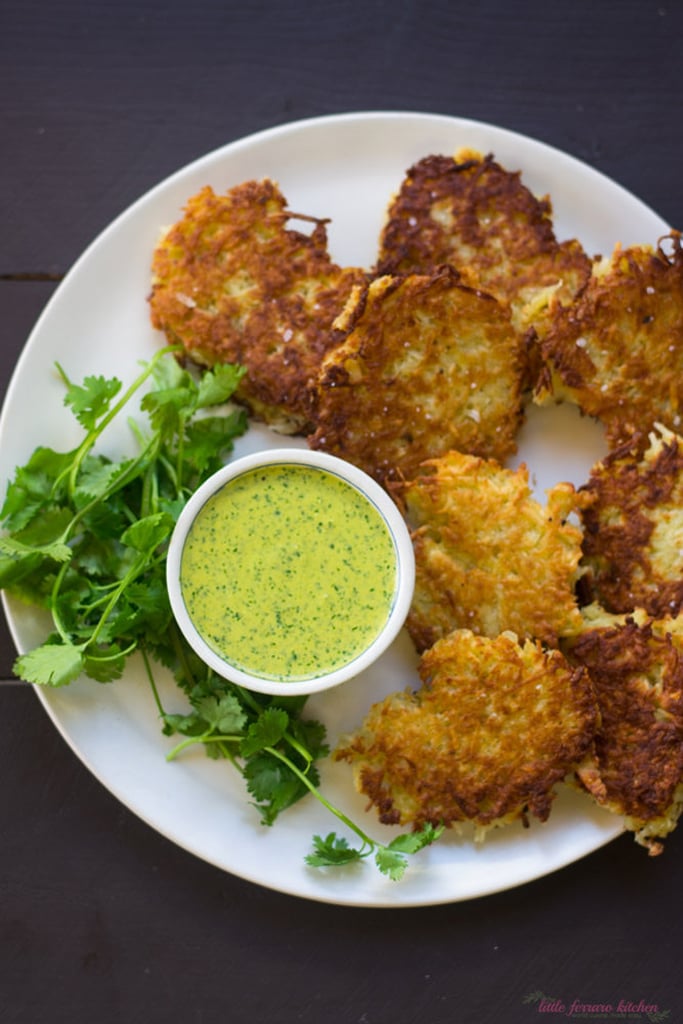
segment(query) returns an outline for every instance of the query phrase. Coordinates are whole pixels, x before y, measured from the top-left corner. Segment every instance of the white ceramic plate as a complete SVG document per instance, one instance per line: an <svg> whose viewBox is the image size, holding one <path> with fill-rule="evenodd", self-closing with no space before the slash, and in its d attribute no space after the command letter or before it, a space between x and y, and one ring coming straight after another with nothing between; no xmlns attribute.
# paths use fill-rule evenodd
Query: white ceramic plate
<svg viewBox="0 0 683 1024"><path fill-rule="evenodd" d="M161 229L177 219L185 201L206 183L221 191L246 179L268 176L278 181L293 211L330 218L329 237L332 256L340 263L371 266L387 202L410 164L431 153L449 154L465 145L493 155L508 168L522 170L524 182L537 194L551 194L558 238L578 237L589 253L609 253L615 244L654 243L668 226L636 197L581 162L534 140L485 124L445 116L373 112L312 119L272 129L225 146L184 168L146 194L107 228L76 262L41 316L16 367L0 422L0 479L4 482L40 443L68 449L78 441L78 429L62 405L63 391L52 366L58 360L73 380L92 372L132 380L140 362L153 354L162 340L150 327L146 299L150 283L150 256ZM620 833L620 822L596 809L587 798L564 791L557 799L549 823L501 830L476 849L467 839L449 836L415 858L402 882L391 882L369 864L325 871L308 868L303 861L314 833L345 832L311 797L284 814L271 829L260 826L238 777L228 764L208 760L200 750L169 764L164 755L173 742L161 735L152 697L142 673L134 663L123 680L107 686L82 680L63 690L36 691L57 728L86 766L121 802L173 842L226 871L279 891L330 903L366 906L415 906L461 900L516 886L555 870L592 852ZM562 478L582 484L593 461L604 452L601 432L567 408L531 412L522 433L518 461L527 461L538 493ZM310 712L326 722L331 739L357 724L373 700L415 682L415 658L404 634L371 670L354 682L310 700ZM389 839L394 831L377 825L353 790L348 766L328 764L322 770L323 789L335 803L379 837ZM6 602L6 612L15 643L22 652L41 640L46 624L26 608ZM283 441L262 428L254 428L238 445L239 454ZM184 699L167 680L162 695L168 710L184 710ZM117 436L108 440L112 450L126 442Z"/></svg>

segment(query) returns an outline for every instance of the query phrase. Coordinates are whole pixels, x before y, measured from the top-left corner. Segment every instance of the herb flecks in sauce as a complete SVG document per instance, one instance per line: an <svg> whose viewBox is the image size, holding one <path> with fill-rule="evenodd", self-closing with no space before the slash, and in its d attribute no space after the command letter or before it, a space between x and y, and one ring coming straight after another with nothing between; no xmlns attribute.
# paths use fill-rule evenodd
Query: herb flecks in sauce
<svg viewBox="0 0 683 1024"><path fill-rule="evenodd" d="M332 473L296 463L268 466L242 474L213 495L200 512L188 535L181 562L181 587L190 618L209 646L236 668L264 678L291 681L314 678L345 665L362 653L380 632L390 613L397 582L396 557L392 538L382 515L364 495Z"/></svg>

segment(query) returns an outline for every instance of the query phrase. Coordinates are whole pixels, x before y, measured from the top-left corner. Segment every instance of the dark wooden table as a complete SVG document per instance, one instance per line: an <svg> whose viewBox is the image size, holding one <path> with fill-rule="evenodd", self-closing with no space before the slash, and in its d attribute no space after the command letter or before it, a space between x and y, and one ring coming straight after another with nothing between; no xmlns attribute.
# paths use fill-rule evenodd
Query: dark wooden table
<svg viewBox="0 0 683 1024"><path fill-rule="evenodd" d="M180 0L4 0L0 20L0 375L3 392L30 329L61 278L88 243L123 209L172 171L217 146L266 127L319 114L373 109L430 111L483 120L538 138L585 160L637 194L674 226L683 226L682 38L683 6L676 0L483 1L479 4L433 0L307 2ZM648 1020L640 1004L657 1005L663 1021L682 1020L683 832L672 835L661 858L650 858L627 836L551 876L514 890L464 903L404 910L343 908L285 896L227 875L172 845L117 802L84 768L51 724L31 689L12 681L13 645L4 628L0 642L0 1015L1 1024L149 1024L156 1021L341 1024L496 1022L530 1024L541 1015L538 993L559 1001L542 1016L566 1017L572 1002L613 1005L612 1019Z"/></svg>

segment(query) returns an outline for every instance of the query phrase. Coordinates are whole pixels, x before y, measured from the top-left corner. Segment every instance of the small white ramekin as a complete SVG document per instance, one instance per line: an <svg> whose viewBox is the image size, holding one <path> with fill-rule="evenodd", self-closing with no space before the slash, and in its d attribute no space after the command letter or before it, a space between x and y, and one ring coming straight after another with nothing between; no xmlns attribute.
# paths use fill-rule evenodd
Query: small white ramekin
<svg viewBox="0 0 683 1024"><path fill-rule="evenodd" d="M272 695L292 696L315 693L336 686L366 670L392 643L403 626L411 604L415 581L415 561L410 533L401 513L388 493L363 471L342 459L323 452L291 448L265 450L239 458L225 466L205 481L191 497L181 513L171 538L167 558L167 586L172 610L179 627L187 641L200 658L220 676L251 690ZM357 490L379 512L392 538L396 562L396 584L392 606L384 625L367 647L350 661L333 670L306 680L284 681L260 678L232 665L210 646L198 630L188 612L182 593L180 574L183 549L190 530L197 516L208 500L234 478L265 466L302 465L335 475Z"/></svg>

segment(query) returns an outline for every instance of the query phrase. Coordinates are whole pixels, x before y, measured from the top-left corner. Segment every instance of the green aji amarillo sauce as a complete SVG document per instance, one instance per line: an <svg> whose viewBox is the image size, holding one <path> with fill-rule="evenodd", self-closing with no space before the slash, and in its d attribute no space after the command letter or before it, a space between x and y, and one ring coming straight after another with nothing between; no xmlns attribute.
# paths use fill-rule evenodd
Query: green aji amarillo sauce
<svg viewBox="0 0 683 1024"><path fill-rule="evenodd" d="M360 492L330 472L295 463L262 467L236 477L210 498L198 515L186 539L181 559L180 584L187 612L209 647L235 667L263 679L298 681L315 678L349 663L369 646L388 620L397 587L397 566L393 540L381 513Z"/></svg>

